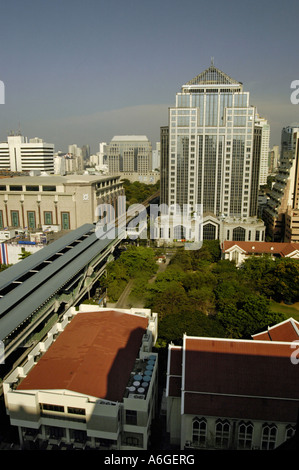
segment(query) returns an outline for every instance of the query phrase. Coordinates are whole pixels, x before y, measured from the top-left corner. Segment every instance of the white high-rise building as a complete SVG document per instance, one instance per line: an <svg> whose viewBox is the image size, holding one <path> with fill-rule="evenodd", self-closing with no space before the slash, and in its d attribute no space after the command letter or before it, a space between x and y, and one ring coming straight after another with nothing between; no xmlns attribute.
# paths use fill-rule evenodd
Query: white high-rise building
<svg viewBox="0 0 299 470"><path fill-rule="evenodd" d="M160 167L160 142L156 142L156 149L152 151L152 167L153 171L158 169L159 171Z"/></svg>
<svg viewBox="0 0 299 470"><path fill-rule="evenodd" d="M111 174L119 174L120 172L129 173L137 172L139 174L146 174L152 171L152 147L151 143L145 135L125 135L123 136L114 136L107 148L107 157L109 172Z"/></svg>
<svg viewBox="0 0 299 470"><path fill-rule="evenodd" d="M261 131L255 124L258 115L255 107L250 104L249 92L243 90L243 84L233 79L212 64L209 68L185 84L177 94L175 106L169 108L169 122L168 127L161 128L161 203L169 207L177 206L181 208L186 204L192 212L201 204L203 216L203 237L214 239L263 240L265 226L256 220L262 138ZM251 228L245 227L246 222Z"/></svg>
<svg viewBox="0 0 299 470"><path fill-rule="evenodd" d="M36 138L28 140L28 138L18 134L16 135L9 135L6 142L0 143L0 170L6 170L14 172L35 171L46 172L51 174L54 173L54 144L45 143L42 139Z"/></svg>
<svg viewBox="0 0 299 470"><path fill-rule="evenodd" d="M269 162L270 140L270 126L267 120L257 115L255 125L256 126L261 128L261 136L260 159L260 169L259 182L259 186L267 184L267 179L269 172Z"/></svg>

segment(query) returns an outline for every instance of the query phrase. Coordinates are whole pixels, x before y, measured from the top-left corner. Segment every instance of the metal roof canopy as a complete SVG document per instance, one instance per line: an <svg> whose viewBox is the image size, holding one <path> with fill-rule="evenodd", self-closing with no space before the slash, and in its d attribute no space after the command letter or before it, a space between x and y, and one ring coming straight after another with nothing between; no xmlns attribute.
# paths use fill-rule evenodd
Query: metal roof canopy
<svg viewBox="0 0 299 470"><path fill-rule="evenodd" d="M63 249L95 228L95 225L91 224L85 224L80 227L61 237L57 240L44 247L40 250L21 261L17 263L0 273L0 289L4 288L31 270ZM1 306L0 311L1 313Z"/></svg>
<svg viewBox="0 0 299 470"><path fill-rule="evenodd" d="M71 279L98 254L104 251L114 240L107 238L99 240L94 232L82 242L44 268L22 284L18 286L11 292L12 296L7 295L0 300L0 306L2 313L5 309L12 307L10 311L0 319L0 338L4 339L51 297L64 285ZM70 239L68 235L64 239L68 237L64 247L68 244ZM88 227L87 233L93 225ZM72 237L74 241L77 237ZM75 233L78 235L77 229ZM29 258L23 261L29 260L31 256Z"/></svg>

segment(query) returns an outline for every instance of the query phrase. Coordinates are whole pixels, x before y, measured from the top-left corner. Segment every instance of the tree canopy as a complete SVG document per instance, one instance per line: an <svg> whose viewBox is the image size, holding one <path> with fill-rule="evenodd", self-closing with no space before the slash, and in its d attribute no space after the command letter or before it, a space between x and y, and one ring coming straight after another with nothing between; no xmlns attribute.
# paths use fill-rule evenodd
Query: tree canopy
<svg viewBox="0 0 299 470"><path fill-rule="evenodd" d="M108 288L117 290L132 278L136 279L135 290L136 297L142 296L145 308L150 308L159 314L159 341L164 344L170 341L180 343L184 333L191 335L239 338L250 338L254 334L285 319L285 315L281 313L272 313L270 306L270 299L289 301L299 300L299 261L281 258L274 260L268 257L249 257L241 268L237 268L233 262L221 259L218 242L206 241L200 250L191 251L178 248L166 270L156 275L155 281L147 282L156 273L155 250L145 247L130 247L113 263L108 268Z"/></svg>

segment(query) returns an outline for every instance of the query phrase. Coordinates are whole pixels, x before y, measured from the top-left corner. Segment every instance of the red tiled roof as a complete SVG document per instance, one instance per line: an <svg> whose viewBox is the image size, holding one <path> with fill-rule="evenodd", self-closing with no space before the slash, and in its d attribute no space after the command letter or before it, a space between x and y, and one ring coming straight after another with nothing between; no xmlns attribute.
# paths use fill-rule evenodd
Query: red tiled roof
<svg viewBox="0 0 299 470"><path fill-rule="evenodd" d="M148 327L148 319L141 316L110 311L78 313L20 384L17 390L34 390L65 389L88 395L113 401L122 401L123 395L141 345L142 337Z"/></svg>
<svg viewBox="0 0 299 470"><path fill-rule="evenodd" d="M278 341L291 342L299 339L299 322L298 322L292 318L290 318L278 324L268 328L268 330L251 336L254 340L273 341Z"/></svg>
<svg viewBox="0 0 299 470"><path fill-rule="evenodd" d="M224 241L222 244L222 251L225 252L231 248L235 246L239 247L248 254L257 253L261 254L262 253L268 254L272 253L278 254L281 256L286 256L299 249L299 243L297 243L259 242L251 241L253 242L243 241Z"/></svg>
<svg viewBox="0 0 299 470"><path fill-rule="evenodd" d="M184 407L185 413L242 418L274 419L296 422L299 405L299 366L292 364L291 359L292 350L290 344L247 340L225 340L214 338L195 338L185 337L185 361L183 373L185 379L182 387L185 391L184 398Z"/></svg>

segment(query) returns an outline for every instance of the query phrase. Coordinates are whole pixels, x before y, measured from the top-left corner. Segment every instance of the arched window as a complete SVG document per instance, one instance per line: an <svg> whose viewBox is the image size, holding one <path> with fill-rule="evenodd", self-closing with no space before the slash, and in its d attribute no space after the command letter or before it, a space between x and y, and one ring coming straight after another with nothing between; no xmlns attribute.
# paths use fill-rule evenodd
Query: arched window
<svg viewBox="0 0 299 470"><path fill-rule="evenodd" d="M285 427L287 428L286 429L285 440L291 439L290 438L294 435L296 431L296 427L289 425Z"/></svg>
<svg viewBox="0 0 299 470"><path fill-rule="evenodd" d="M253 431L253 427L252 423L248 422L250 423L241 422L239 425L238 430L238 449L245 449L250 450L252 447Z"/></svg>
<svg viewBox="0 0 299 470"><path fill-rule="evenodd" d="M276 425L272 424L271 425L267 424L266 423L263 427L262 434L262 440L261 444L262 450L271 450L275 448L277 429Z"/></svg>
<svg viewBox="0 0 299 470"><path fill-rule="evenodd" d="M192 423L192 441L193 445L203 447L205 447L206 443L207 431L207 424L206 419L203 418L199 419L200 418L195 418Z"/></svg>
<svg viewBox="0 0 299 470"><path fill-rule="evenodd" d="M178 225L174 227L174 239L181 240L186 238L186 231L185 227L181 225Z"/></svg>
<svg viewBox="0 0 299 470"><path fill-rule="evenodd" d="M237 228L233 229L233 241L245 241L245 236L246 232L244 228L240 227L235 227Z"/></svg>
<svg viewBox="0 0 299 470"><path fill-rule="evenodd" d="M215 240L216 238L216 229L217 229L216 225L209 223L208 223L203 226L203 239L206 240Z"/></svg>
<svg viewBox="0 0 299 470"><path fill-rule="evenodd" d="M217 448L220 448L226 449L229 447L230 435L230 431L231 427L229 421L227 420L218 420L216 421L216 425L215 444Z"/></svg>

